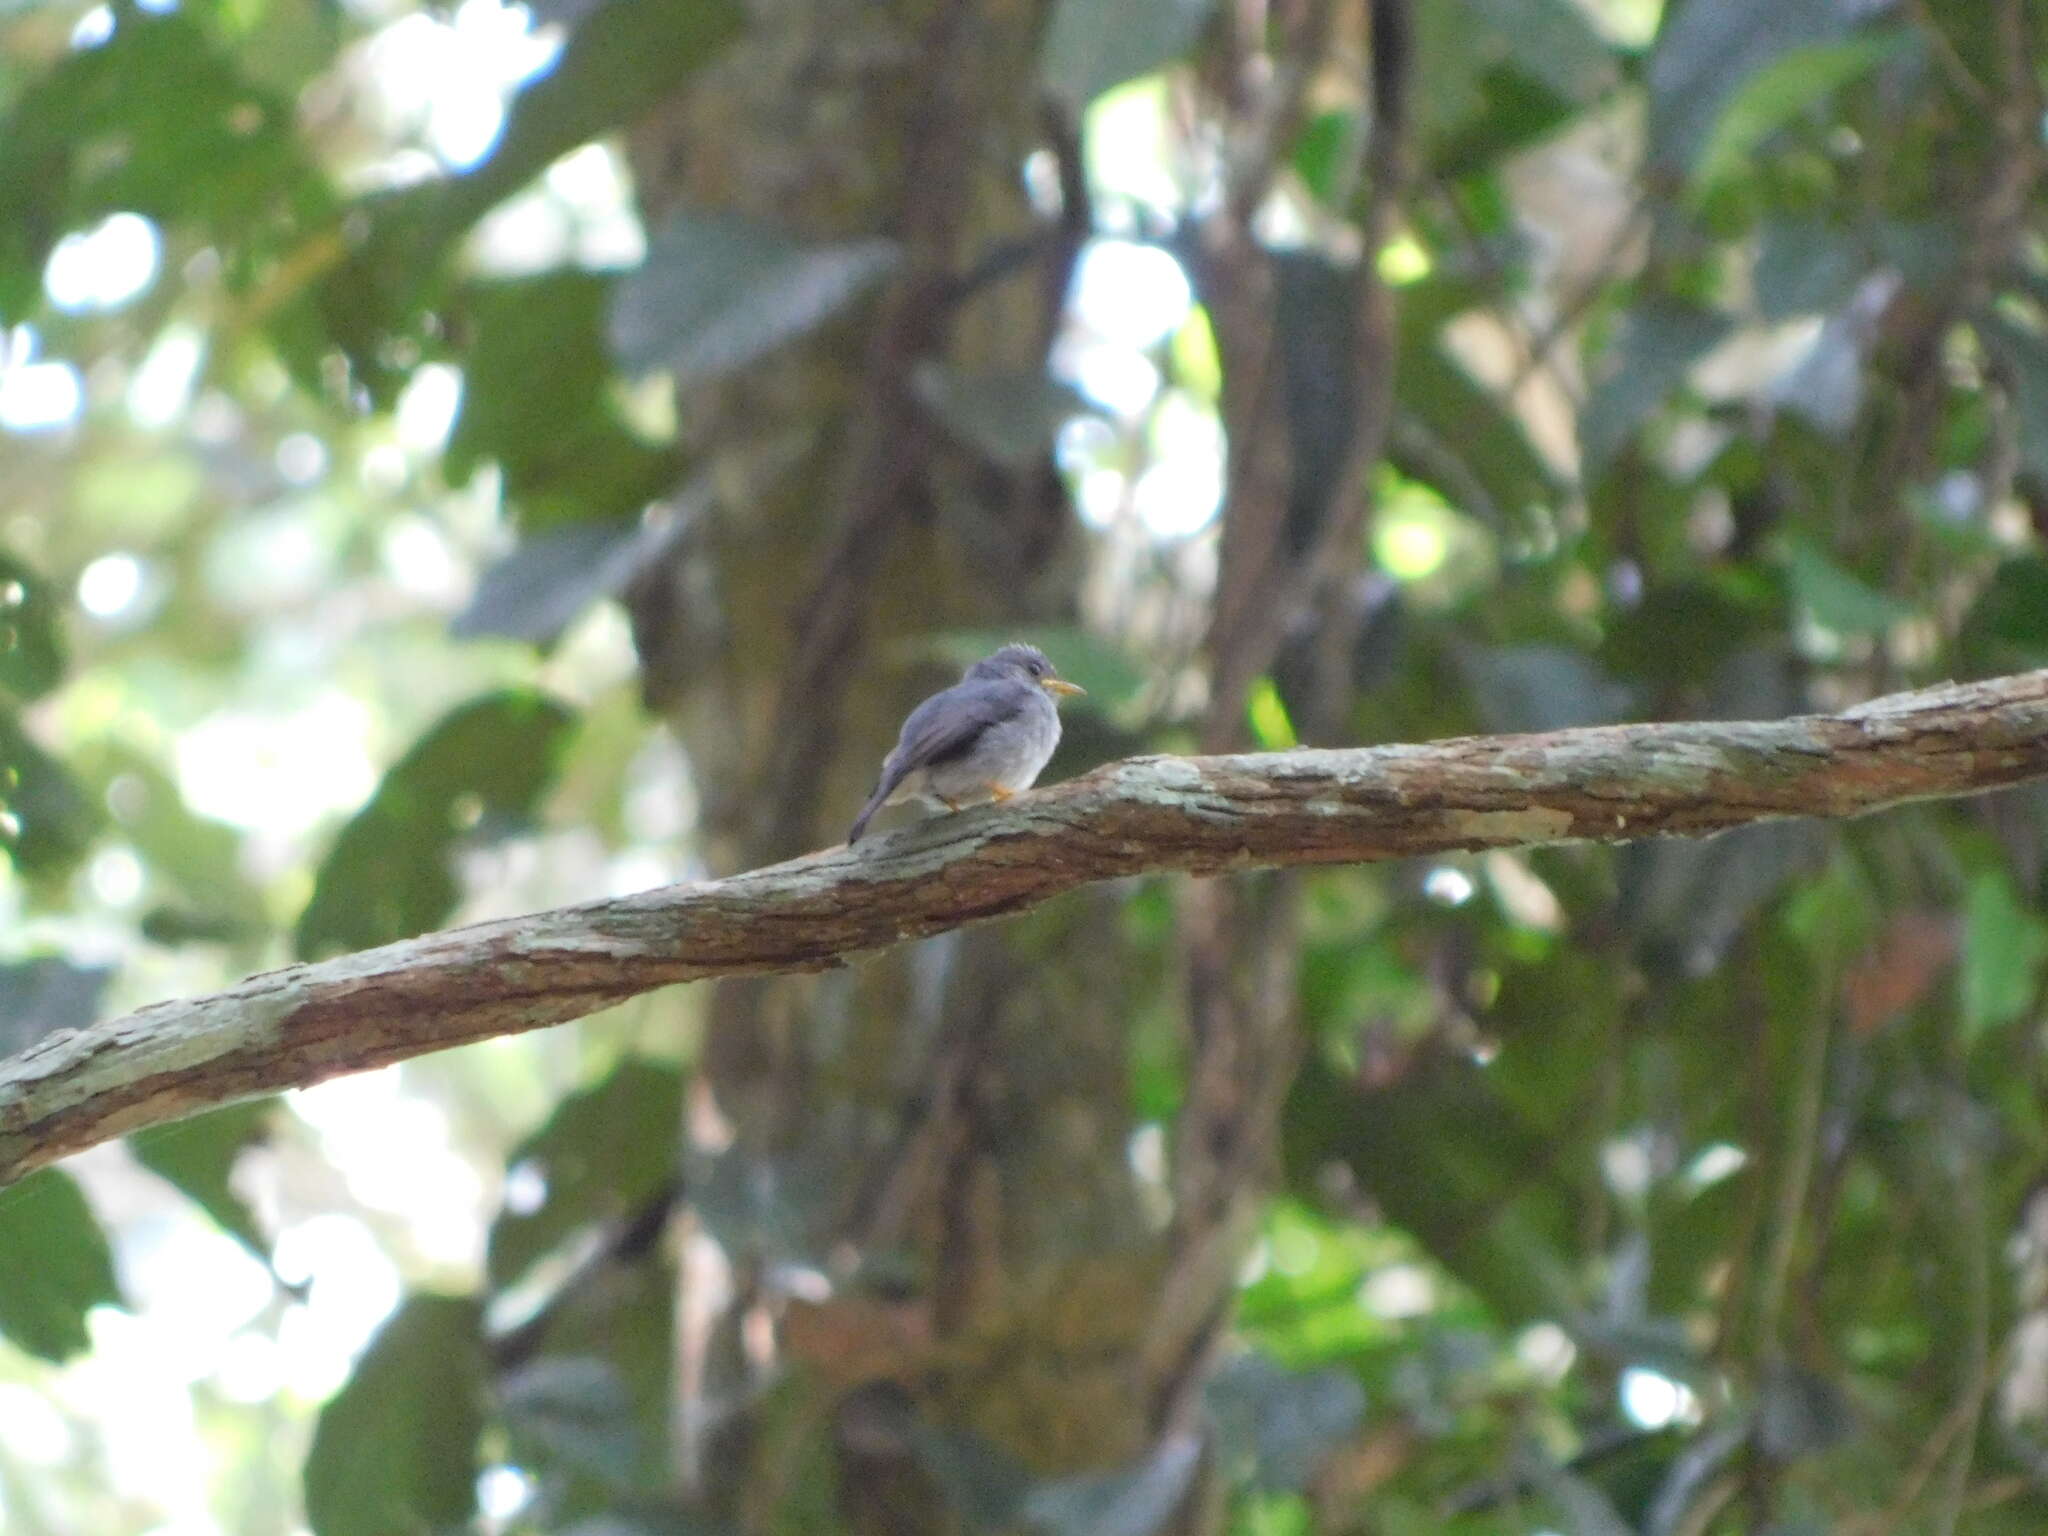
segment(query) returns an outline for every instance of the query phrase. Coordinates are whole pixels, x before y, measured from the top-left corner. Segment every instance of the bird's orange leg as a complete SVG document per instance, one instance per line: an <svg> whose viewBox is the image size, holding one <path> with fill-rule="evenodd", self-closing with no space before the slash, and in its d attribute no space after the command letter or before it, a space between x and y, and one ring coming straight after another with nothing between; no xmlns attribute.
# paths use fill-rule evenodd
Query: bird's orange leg
<svg viewBox="0 0 2048 1536"><path fill-rule="evenodd" d="M1004 802L1011 798L1015 792L1006 786L990 780L986 785L991 800L999 804Z"/></svg>

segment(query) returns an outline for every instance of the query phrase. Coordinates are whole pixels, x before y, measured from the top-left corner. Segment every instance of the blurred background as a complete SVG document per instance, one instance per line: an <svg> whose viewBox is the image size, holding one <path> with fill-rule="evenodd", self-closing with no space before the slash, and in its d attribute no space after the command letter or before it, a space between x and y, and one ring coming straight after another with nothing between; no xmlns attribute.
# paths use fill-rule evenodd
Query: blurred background
<svg viewBox="0 0 2048 1536"><path fill-rule="evenodd" d="M461 922L740 870L837 841L909 705L1001 640L1033 639L1087 689L1048 780L1121 756L1833 709L1901 686L2048 666L2048 267L2040 0L119 0L0 0L0 1048L248 974ZM1763 827L1696 844L1540 850L1208 882L1138 879L812 977L671 990L590 1019L226 1109L77 1157L0 1195L0 1525L12 1536L891 1532L1899 1536L2048 1530L2048 1125L2042 1107L2047 797L2032 789L1845 824Z"/></svg>

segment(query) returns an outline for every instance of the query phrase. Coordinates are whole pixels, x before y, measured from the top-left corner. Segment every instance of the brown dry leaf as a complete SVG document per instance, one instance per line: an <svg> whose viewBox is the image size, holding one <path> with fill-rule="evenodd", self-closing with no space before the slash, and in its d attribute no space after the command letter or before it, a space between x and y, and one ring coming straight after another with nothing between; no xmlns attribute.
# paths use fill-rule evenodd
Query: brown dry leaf
<svg viewBox="0 0 2048 1536"><path fill-rule="evenodd" d="M1953 918L1929 909L1911 909L1896 916L1872 946L1857 961L1843 982L1843 1000L1849 1028L1857 1035L1869 1035L1918 1003L1956 956L1957 930Z"/></svg>

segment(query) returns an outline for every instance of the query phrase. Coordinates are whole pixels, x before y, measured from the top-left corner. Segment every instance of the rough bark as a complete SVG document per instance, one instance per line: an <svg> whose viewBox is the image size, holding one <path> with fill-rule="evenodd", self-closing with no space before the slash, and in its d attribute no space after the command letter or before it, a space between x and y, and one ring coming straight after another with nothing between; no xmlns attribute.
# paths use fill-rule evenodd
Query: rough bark
<svg viewBox="0 0 2048 1536"><path fill-rule="evenodd" d="M1128 760L1001 805L933 819L850 850L841 846L740 875L467 927L255 976L217 995L156 1005L79 1031L60 1031L0 1065L0 1183L101 1141L238 1098L306 1084L472 1041L569 1020L659 986L712 977L828 969L854 955L1014 912L1096 881L1167 872L1213 875L1254 868L1373 861L1442 851L1704 834L1771 818L1856 816L1914 800L1971 794L2048 776L2048 671L1893 695L1843 713L1770 722L1630 725L1360 749Z"/></svg>

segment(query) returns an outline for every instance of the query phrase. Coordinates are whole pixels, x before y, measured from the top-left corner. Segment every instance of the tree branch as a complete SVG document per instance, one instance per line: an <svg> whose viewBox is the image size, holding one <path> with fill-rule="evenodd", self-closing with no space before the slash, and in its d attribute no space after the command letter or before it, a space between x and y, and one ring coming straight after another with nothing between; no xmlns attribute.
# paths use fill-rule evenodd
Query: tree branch
<svg viewBox="0 0 2048 1536"><path fill-rule="evenodd" d="M1221 874L1255 867L1363 862L1462 849L1700 835L1755 821L1802 816L1847 818L1917 799L1970 794L2048 776L2048 671L1890 696L1842 714L1769 722L1630 725L1360 749L1126 760L1002 805L937 818L850 850L838 847L744 874L465 927L255 976L214 996L163 1003L77 1031L58 1031L0 1066L0 1186L75 1150L229 1101L311 1083L469 1042L571 1020L657 987L710 977L826 969L854 955L1018 910L1091 882L1150 873Z"/></svg>

